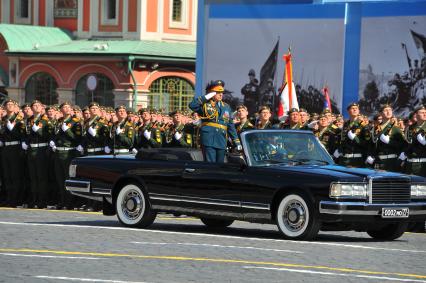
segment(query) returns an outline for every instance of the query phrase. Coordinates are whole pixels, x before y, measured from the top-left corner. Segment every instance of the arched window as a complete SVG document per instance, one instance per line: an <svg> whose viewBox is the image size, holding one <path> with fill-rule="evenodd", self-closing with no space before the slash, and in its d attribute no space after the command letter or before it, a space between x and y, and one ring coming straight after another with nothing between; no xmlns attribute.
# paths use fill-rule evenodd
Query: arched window
<svg viewBox="0 0 426 283"><path fill-rule="evenodd" d="M113 92L114 86L112 81L106 76L97 72L96 74L88 74L84 76L78 81L75 92L76 92L76 105L83 107L89 104L93 101L98 103L102 106L110 107L114 107L114 96ZM95 91L90 91L87 86L87 78L91 75L95 75L97 83Z"/></svg>
<svg viewBox="0 0 426 283"><path fill-rule="evenodd" d="M188 108L189 102L193 99L194 95L194 87L187 81L181 78L177 77L163 77L154 81L151 85L149 89L150 93L148 95L148 107L152 108L161 109L167 112L177 110L184 110Z"/></svg>
<svg viewBox="0 0 426 283"><path fill-rule="evenodd" d="M27 81L25 88L25 101L30 102L36 99L47 105L58 104L58 95L56 90L58 86L56 81L49 73L39 72L41 73L36 73L31 76Z"/></svg>

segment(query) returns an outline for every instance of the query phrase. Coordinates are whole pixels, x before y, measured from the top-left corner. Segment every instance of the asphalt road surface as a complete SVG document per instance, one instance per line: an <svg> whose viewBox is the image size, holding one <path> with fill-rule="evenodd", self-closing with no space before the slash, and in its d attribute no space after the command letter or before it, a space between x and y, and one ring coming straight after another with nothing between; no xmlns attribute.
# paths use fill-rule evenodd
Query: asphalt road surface
<svg viewBox="0 0 426 283"><path fill-rule="evenodd" d="M186 282L422 282L426 282L426 234L407 233L399 239L391 242L378 242L370 239L366 233L344 232L322 232L316 242L299 242L282 240L275 226L236 222L225 230L208 230L198 219L165 215L159 215L155 223L148 229L132 229L121 227L115 217L107 217L97 213L0 208L0 282Z"/></svg>

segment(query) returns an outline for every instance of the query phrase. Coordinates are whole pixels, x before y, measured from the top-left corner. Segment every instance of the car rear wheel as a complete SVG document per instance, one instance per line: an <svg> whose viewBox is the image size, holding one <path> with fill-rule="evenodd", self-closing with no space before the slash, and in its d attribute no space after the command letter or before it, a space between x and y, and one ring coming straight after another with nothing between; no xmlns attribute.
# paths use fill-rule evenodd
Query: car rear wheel
<svg viewBox="0 0 426 283"><path fill-rule="evenodd" d="M313 203L304 193L299 192L297 193L292 193L282 198L276 212L276 220L278 228L286 239L301 240L313 240L317 235L320 228L320 223L316 216Z"/></svg>
<svg viewBox="0 0 426 283"><path fill-rule="evenodd" d="M141 188L139 184L131 183L124 186L120 191L117 197L116 202L116 207L117 215L119 222L125 226L132 227L136 227L143 228L147 227L153 223L156 217L156 213L152 211L150 203L145 192Z"/></svg>
<svg viewBox="0 0 426 283"><path fill-rule="evenodd" d="M202 223L209 227L214 228L224 228L229 226L235 221L233 220L221 219L205 218L201 218L199 219L203 222Z"/></svg>
<svg viewBox="0 0 426 283"><path fill-rule="evenodd" d="M374 230L368 230L367 233L370 236L375 239L389 241L394 240L402 236L407 229L408 227L408 223L393 223L387 225L380 229Z"/></svg>

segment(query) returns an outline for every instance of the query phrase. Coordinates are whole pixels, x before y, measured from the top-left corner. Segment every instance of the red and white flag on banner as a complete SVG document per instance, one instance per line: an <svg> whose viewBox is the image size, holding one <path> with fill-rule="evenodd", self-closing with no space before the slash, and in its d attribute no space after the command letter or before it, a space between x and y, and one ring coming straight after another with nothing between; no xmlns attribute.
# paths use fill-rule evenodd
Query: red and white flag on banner
<svg viewBox="0 0 426 283"><path fill-rule="evenodd" d="M324 96L324 107L322 108L327 109L329 109L332 113L332 108L329 94L328 87L326 86L322 89Z"/></svg>
<svg viewBox="0 0 426 283"><path fill-rule="evenodd" d="M281 87L280 99L278 105L278 118L283 119L287 116L287 112L292 108L296 108L299 109L298 100L297 101L296 90L293 82L292 75L292 69L291 54L289 49L289 53L284 55L283 58L285 62L285 80L283 80L283 87Z"/></svg>

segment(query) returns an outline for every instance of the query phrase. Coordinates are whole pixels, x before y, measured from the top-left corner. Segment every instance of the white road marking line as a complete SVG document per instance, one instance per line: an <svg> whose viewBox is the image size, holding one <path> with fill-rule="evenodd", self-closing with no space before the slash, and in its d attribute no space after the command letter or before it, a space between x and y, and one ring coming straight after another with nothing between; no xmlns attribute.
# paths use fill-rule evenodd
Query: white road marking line
<svg viewBox="0 0 426 283"><path fill-rule="evenodd" d="M300 273L314 274L325 275L335 276L348 277L362 278L369 279L385 280L389 281L416 282L426 283L426 280L407 279L388 277L377 276L365 275L359 275L343 273L326 272L309 270L304 270L285 268L260 267L247 266L243 266L244 269L258 269L269 270L282 271Z"/></svg>
<svg viewBox="0 0 426 283"><path fill-rule="evenodd" d="M85 278L81 278L63 277L45 276L39 275L41 276L34 276L35 278L44 279L51 279L60 280L71 281L90 282L96 282L115 283L146 283L148 282L137 281L133 281L113 280L97 279Z"/></svg>
<svg viewBox="0 0 426 283"><path fill-rule="evenodd" d="M76 257L70 256L55 256L47 255L29 254L23 254L5 253L0 253L0 255L8 256L23 257L30 257L45 258L49 258L68 259L76 259L95 260L100 260L105 258L86 257L80 257L74 256Z"/></svg>
<svg viewBox="0 0 426 283"><path fill-rule="evenodd" d="M274 249L263 248L244 246L232 246L226 245L206 244L186 243L170 243L144 242L130 242L134 244L149 245L171 245L192 246L202 246L206 247L225 248L246 249L256 250L267 251L283 252L290 253L295 253L302 254L305 252L296 251L292 250Z"/></svg>
<svg viewBox="0 0 426 283"><path fill-rule="evenodd" d="M317 241L313 242L304 241L284 240L277 239L259 238L248 237L238 236L233 236L214 234L195 233L187 232L164 231L158 230L138 229L134 228L118 227L94 226L84 225L62 224L38 223L12 222L5 222L0 221L0 225L9 225L32 226L66 227L73 228L96 229L117 230L132 231L136 231L142 233L153 233L166 234L181 235L198 236L215 238L236 239L240 239L247 240L272 242L287 243L291 243L305 245L323 245L330 246L347 248L364 249L374 250L393 251L399 252L418 253L426 253L426 250L414 250L398 249L375 247L359 245L342 244L338 243L321 242Z"/></svg>

